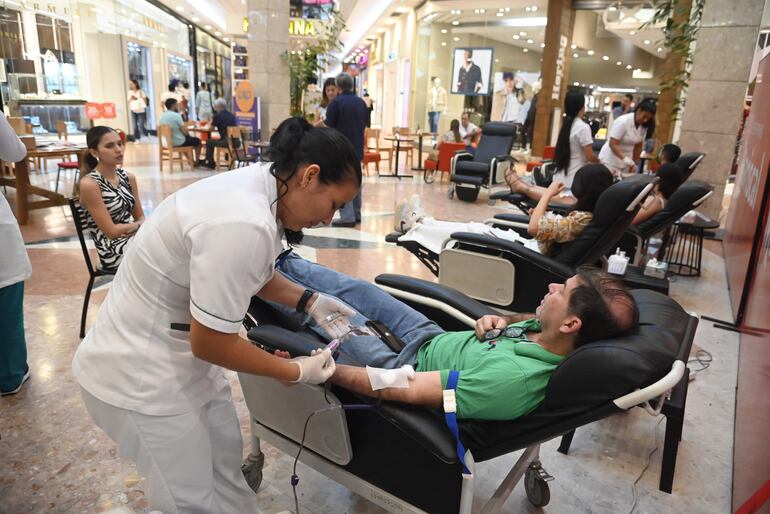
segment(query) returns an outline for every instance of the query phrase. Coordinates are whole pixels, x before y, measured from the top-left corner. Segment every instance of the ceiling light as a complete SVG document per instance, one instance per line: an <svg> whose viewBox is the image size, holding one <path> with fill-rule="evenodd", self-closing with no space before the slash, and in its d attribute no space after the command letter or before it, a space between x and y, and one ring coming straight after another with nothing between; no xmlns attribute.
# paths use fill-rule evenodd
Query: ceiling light
<svg viewBox="0 0 770 514"><path fill-rule="evenodd" d="M496 58L495 61L497 63L499 63L499 58Z"/></svg>
<svg viewBox="0 0 770 514"><path fill-rule="evenodd" d="M609 57L605 55L601 58L605 61L609 61Z"/></svg>
<svg viewBox="0 0 770 514"><path fill-rule="evenodd" d="M445 42L441 42L441 46L445 46L448 44Z"/></svg>
<svg viewBox="0 0 770 514"><path fill-rule="evenodd" d="M504 8L500 8L499 7L498 12L504 12L505 10Z"/></svg>
<svg viewBox="0 0 770 514"><path fill-rule="evenodd" d="M529 6L525 8L526 13L527 12L531 12L531 6L530 8Z"/></svg>
<svg viewBox="0 0 770 514"><path fill-rule="evenodd" d="M479 13L483 13L482 14L486 12L487 11L483 8L478 10L481 12Z"/></svg>
<svg viewBox="0 0 770 514"><path fill-rule="evenodd" d="M621 61L617 61L616 64L618 66L622 66L622 62Z"/></svg>
<svg viewBox="0 0 770 514"><path fill-rule="evenodd" d="M456 20L452 22L452 25L456 26L459 25L459 21L456 21Z"/></svg>
<svg viewBox="0 0 770 514"><path fill-rule="evenodd" d="M529 49L525 48L524 47L523 52L527 53L525 52L528 52L528 50Z"/></svg>
<svg viewBox="0 0 770 514"><path fill-rule="evenodd" d="M608 7L608 11L612 12L617 11L617 7L613 5Z"/></svg>
<svg viewBox="0 0 770 514"><path fill-rule="evenodd" d="M661 46L660 48L659 46L656 51L659 52L663 51L662 50Z"/></svg>
<svg viewBox="0 0 770 514"><path fill-rule="evenodd" d="M577 46L576 44L572 44L571 47L571 49L575 50L576 48L577 50Z"/></svg>
<svg viewBox="0 0 770 514"><path fill-rule="evenodd" d="M444 34L445 34L449 31L446 29L441 29L441 33Z"/></svg>
<svg viewBox="0 0 770 514"><path fill-rule="evenodd" d="M177 6L175 11L182 12L184 11L184 7L182 6Z"/></svg>
<svg viewBox="0 0 770 514"><path fill-rule="evenodd" d="M191 20L196 23L200 21L200 20L197 16L193 16L192 15Z"/></svg>
<svg viewBox="0 0 770 514"><path fill-rule="evenodd" d="M635 30L631 30L629 34L632 36L636 34L636 31Z"/></svg>
<svg viewBox="0 0 770 514"><path fill-rule="evenodd" d="M498 17L503 17L504 15L504 13L502 12L497 12L496 15Z"/></svg>
<svg viewBox="0 0 770 514"><path fill-rule="evenodd" d="M540 43L540 47L543 48L545 47L545 43Z"/></svg>
<svg viewBox="0 0 770 514"><path fill-rule="evenodd" d="M520 31L519 34L521 36L527 36L527 33L523 31Z"/></svg>
<svg viewBox="0 0 770 514"><path fill-rule="evenodd" d="M223 34L219 31L217 31L216 30L215 35L219 37L220 36Z"/></svg>
<svg viewBox="0 0 770 514"><path fill-rule="evenodd" d="M651 43L651 41L647 39L646 39L642 42L646 45L652 44Z"/></svg>
<svg viewBox="0 0 770 514"><path fill-rule="evenodd" d="M532 6L531 9L532 12L536 12L538 9L538 7L536 6Z"/></svg>
<svg viewBox="0 0 770 514"><path fill-rule="evenodd" d="M579 57L578 53L573 53L573 58L577 58Z"/></svg>
<svg viewBox="0 0 770 514"><path fill-rule="evenodd" d="M578 86L581 84L578 82L573 82L573 85L577 87Z"/></svg>
<svg viewBox="0 0 770 514"><path fill-rule="evenodd" d="M527 43L532 44L535 42L531 39L529 39L528 38Z"/></svg>
<svg viewBox="0 0 770 514"><path fill-rule="evenodd" d="M593 56L595 52L592 50L588 50L586 55Z"/></svg>
<svg viewBox="0 0 770 514"><path fill-rule="evenodd" d="M626 69L631 70L632 68L632 66L631 65L627 65L626 68Z"/></svg>
<svg viewBox="0 0 770 514"><path fill-rule="evenodd" d="M520 36L518 35L514 35L511 37L515 40L519 40L520 38Z"/></svg>
<svg viewBox="0 0 770 514"><path fill-rule="evenodd" d="M226 42L229 42L230 41L229 37L225 37L223 40Z"/></svg>
<svg viewBox="0 0 770 514"><path fill-rule="evenodd" d="M510 7L506 7L505 10L505 12L510 12L511 8Z"/></svg>
<svg viewBox="0 0 770 514"><path fill-rule="evenodd" d="M212 28L211 25L207 24L203 26L205 30L210 30Z"/></svg>
<svg viewBox="0 0 770 514"><path fill-rule="evenodd" d="M459 41L460 38L455 36L453 39L455 42Z"/></svg>

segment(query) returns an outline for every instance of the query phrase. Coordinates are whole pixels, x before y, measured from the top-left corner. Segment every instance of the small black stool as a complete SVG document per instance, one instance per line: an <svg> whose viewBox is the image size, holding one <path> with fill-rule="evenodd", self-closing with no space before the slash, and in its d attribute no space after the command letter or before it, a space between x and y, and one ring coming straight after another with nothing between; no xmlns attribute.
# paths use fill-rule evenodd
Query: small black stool
<svg viewBox="0 0 770 514"><path fill-rule="evenodd" d="M719 228L719 221L697 217L693 222L687 222L679 221L672 227L665 259L668 264L668 273L683 276L700 276L701 272L703 239L705 230L713 230Z"/></svg>

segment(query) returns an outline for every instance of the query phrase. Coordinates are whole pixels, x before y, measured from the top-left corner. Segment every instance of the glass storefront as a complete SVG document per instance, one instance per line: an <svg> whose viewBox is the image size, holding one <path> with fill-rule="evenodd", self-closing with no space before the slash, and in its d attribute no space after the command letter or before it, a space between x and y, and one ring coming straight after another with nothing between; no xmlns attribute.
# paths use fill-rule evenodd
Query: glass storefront
<svg viewBox="0 0 770 514"><path fill-rule="evenodd" d="M232 99L232 77L231 48L203 31L196 31L198 80L206 83L214 98L224 97L230 106Z"/></svg>

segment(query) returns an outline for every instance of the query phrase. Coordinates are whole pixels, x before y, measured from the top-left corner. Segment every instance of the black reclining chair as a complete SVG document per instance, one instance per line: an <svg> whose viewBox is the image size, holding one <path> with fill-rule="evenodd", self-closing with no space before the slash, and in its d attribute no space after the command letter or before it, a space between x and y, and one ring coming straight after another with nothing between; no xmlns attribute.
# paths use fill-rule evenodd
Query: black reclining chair
<svg viewBox="0 0 770 514"><path fill-rule="evenodd" d="M713 188L705 182L695 180L691 180L682 184L672 195L662 210L649 219L635 226L631 226L620 240L617 246L626 253L632 264L639 265L645 254L645 246L650 237L665 231L684 215L702 204L713 194Z"/></svg>
<svg viewBox="0 0 770 514"><path fill-rule="evenodd" d="M530 501L537 506L546 506L550 497L547 481L551 479L539 462L539 444L564 434L561 451L565 453L575 428L643 404L653 415L666 410L665 397L686 395L687 373L685 365L698 321L669 298L650 291L632 291L640 310L640 328L634 335L590 343L571 353L551 375L543 403L534 412L513 421L459 420L459 436L467 451L464 460L472 474L463 476L455 440L444 422L441 410L386 402L367 409L344 410L333 407L375 402L333 385L327 393L323 387L301 384L288 388L269 378L239 373L244 397L251 414L255 448L249 460L260 463L259 438L291 456L297 455L304 434L305 449L298 460L391 512L470 513L473 497L475 464L522 449L526 449L482 511L499 512L518 481L525 475L525 490ZM439 323L446 330L467 330L477 318L496 311L440 284L394 275L381 275L375 280L382 289ZM259 325L249 331L249 338L267 350L282 349L301 356L326 343L282 318L259 301L249 311ZM684 404L667 420L660 488L670 493L684 413ZM344 344L338 362L360 366L344 353ZM308 416L321 409L308 423Z"/></svg>
<svg viewBox="0 0 770 514"><path fill-rule="evenodd" d="M675 163L682 171L684 176L682 180L687 180L694 172L706 156L706 154L699 152L688 152L680 156Z"/></svg>
<svg viewBox="0 0 770 514"><path fill-rule="evenodd" d="M475 202L482 186L491 190L492 185L499 182L497 175L498 163L507 162L512 166L514 161L510 154L515 136L515 125L511 123L489 122L483 126L480 140L474 154L466 152L458 152L452 160L450 179L452 183L448 195L450 199L454 197L455 191L460 201ZM490 198L490 204L495 203Z"/></svg>
<svg viewBox="0 0 770 514"><path fill-rule="evenodd" d="M602 193L597 203L592 221L575 241L558 246L554 255L546 256L531 250L519 243L485 235L459 232L452 234L439 256L414 241L398 241L399 234L388 234L386 241L395 243L413 253L439 278L439 282L454 288L482 302L511 311L514 304L531 312L538 306L548 283L561 282L573 275L578 265L598 263L617 242L630 225L642 202L655 185L653 181L626 181L615 183ZM526 233L527 217L501 213L490 221L496 226Z"/></svg>

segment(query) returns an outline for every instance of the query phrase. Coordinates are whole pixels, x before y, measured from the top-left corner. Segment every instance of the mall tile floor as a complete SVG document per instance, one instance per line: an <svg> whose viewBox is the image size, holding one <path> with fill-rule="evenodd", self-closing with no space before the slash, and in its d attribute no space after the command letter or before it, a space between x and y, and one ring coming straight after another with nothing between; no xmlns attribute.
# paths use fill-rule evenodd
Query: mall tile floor
<svg viewBox="0 0 770 514"><path fill-rule="evenodd" d="M70 373L71 359L79 341L78 326L87 274L69 213L62 207L35 211L23 232L34 271L26 286L25 319L31 379L18 395L0 398L0 513L135 511L146 512L145 483L132 464L116 458L115 444L92 424L83 407L77 385ZM578 429L569 457L556 452L557 440L544 444L541 453L543 465L556 478L551 483L551 502L543 511L558 513L629 513L635 500L632 486L650 461L636 488L637 512L723 513L730 510L734 408L738 349L738 335L715 329L705 320L698 327L695 344L713 354L713 363L691 385L672 495L657 491L664 431L663 425L640 408ZM385 243L384 236L392 229L394 200L419 192L427 213L448 220L482 220L512 208L505 205L487 206L484 192L475 205L446 199L447 182L427 185L419 178L401 180L370 177L365 179L363 223L359 229L323 228L309 231L308 245L300 249L303 256L368 281L381 272L395 272L432 280L432 275L407 251ZM671 285L671 295L690 311L723 319L731 319L720 243L707 242L701 278L676 279ZM136 174L147 216L169 194L212 173L192 171L159 174L156 145L147 143L127 145L125 168ZM368 513L385 511L300 463L298 492L302 512L327 513ZM264 444L266 458L263 484L259 494L260 507L266 514L293 508L290 481L292 457ZM476 501L479 506L518 457L517 453L479 464ZM230 376L248 454L249 428L248 415L235 373ZM506 512L535 512L519 484L504 507ZM92 297L88 320L91 325L109 285L99 288ZM52 185L54 172L32 175L33 183ZM14 205L14 190L8 189L8 199Z"/></svg>

